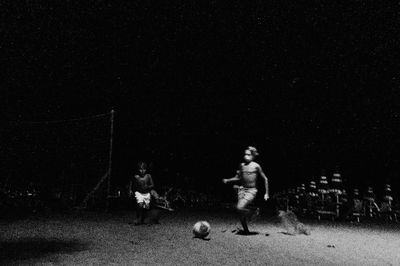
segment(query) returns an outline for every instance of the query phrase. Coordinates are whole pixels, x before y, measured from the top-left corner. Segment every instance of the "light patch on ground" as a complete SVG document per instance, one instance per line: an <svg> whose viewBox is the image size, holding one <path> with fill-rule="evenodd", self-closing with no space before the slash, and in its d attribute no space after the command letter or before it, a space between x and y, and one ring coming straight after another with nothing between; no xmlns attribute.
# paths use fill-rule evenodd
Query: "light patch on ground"
<svg viewBox="0 0 400 266"><path fill-rule="evenodd" d="M0 258L0 264L33 265L31 264L50 265L179 265L237 265L241 264L258 265L397 265L400 260L399 250L400 244L400 231L396 228L372 228L342 224L310 224L311 236L301 235L292 236L283 234L283 229L278 224L261 218L250 225L250 229L259 233L251 236L238 235L231 232L240 225L233 213L185 212L187 213L165 213L159 225L133 226L127 223L135 218L132 213L96 214L79 214L37 219L28 219L10 223L4 222L0 224L2 244L7 245L8 241L22 239L58 239L64 241L78 241L86 247L78 250L63 250L59 252L47 253L40 257L31 257L25 254L23 258L8 257L4 253ZM200 220L207 220L211 225L210 241L193 238L192 231L193 224Z"/></svg>

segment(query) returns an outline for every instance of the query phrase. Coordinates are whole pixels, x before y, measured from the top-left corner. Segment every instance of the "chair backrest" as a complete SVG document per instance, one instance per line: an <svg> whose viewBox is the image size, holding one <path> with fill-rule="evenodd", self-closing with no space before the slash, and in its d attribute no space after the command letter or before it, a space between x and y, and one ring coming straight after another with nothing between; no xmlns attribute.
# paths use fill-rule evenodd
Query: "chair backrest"
<svg viewBox="0 0 400 266"><path fill-rule="evenodd" d="M362 210L362 201L358 199L354 199L353 201L354 205L354 212L361 212Z"/></svg>

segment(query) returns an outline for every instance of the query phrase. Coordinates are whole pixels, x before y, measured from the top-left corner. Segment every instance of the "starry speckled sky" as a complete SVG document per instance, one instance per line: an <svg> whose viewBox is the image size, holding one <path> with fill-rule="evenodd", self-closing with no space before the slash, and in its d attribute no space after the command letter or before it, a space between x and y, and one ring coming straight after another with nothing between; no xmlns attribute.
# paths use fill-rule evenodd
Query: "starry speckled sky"
<svg viewBox="0 0 400 266"><path fill-rule="evenodd" d="M0 28L2 36L0 40L2 103L0 109L6 121L64 119L107 112L113 107L116 112L115 172L122 178L138 158L150 159L161 169L172 168L191 176L212 178L230 176L239 162L243 148L250 144L258 146L261 153L260 161L277 187L302 182L320 174L323 168L329 175L337 166L349 183L380 183L384 179L396 183L399 175L399 133L400 99L399 48L400 44L399 25L400 4L395 2L368 1L253 1L249 4L236 1L225 4L215 1L176 1L165 3L153 1L65 1L26 1L3 1L0 5L2 11Z"/></svg>

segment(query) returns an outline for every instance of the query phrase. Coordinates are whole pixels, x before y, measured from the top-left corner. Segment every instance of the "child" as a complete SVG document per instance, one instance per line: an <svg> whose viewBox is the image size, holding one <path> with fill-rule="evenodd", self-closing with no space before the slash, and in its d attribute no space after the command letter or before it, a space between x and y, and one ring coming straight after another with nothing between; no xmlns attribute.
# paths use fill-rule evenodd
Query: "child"
<svg viewBox="0 0 400 266"><path fill-rule="evenodd" d="M254 200L257 193L257 189L256 185L258 176L260 176L264 179L265 183L265 191L264 199L268 201L269 193L268 180L266 176L258 163L254 162L255 157L258 155L257 148L249 146L245 151L244 159L244 163L241 163L240 167L236 174L233 178L227 179L222 180L224 184L231 182L238 181L241 183L238 189L238 202L236 208L238 211L240 216L240 220L243 227L243 234L250 234L247 224L247 217L249 217L259 210L250 210L249 206Z"/></svg>
<svg viewBox="0 0 400 266"><path fill-rule="evenodd" d="M151 175L147 173L147 164L143 162L138 162L138 174L134 175L133 179L130 180L129 187L129 196L133 195L132 185L135 191L134 193L136 201L138 206L137 213L137 219L134 223L134 225L139 225L143 224L149 209L150 209L151 195L154 186L153 181Z"/></svg>

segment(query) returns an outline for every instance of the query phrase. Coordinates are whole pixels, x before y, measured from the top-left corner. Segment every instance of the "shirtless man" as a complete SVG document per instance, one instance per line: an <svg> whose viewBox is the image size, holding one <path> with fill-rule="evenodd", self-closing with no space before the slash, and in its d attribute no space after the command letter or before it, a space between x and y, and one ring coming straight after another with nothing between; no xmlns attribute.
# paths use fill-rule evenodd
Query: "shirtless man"
<svg viewBox="0 0 400 266"><path fill-rule="evenodd" d="M249 146L245 151L244 159L244 163L241 163L240 167L235 176L229 179L222 179L223 183L228 184L226 183L232 182L239 181L240 185L238 189L238 202L236 208L239 211L240 221L243 227L243 233L247 234L250 233L247 224L247 218L255 212L259 210L252 210L248 207L254 200L256 196L257 192L257 187L256 185L258 176L260 176L264 179L265 183L265 191L264 199L268 200L269 196L269 192L268 179L264 173L262 169L258 163L254 162L254 160L258 153L256 148Z"/></svg>

